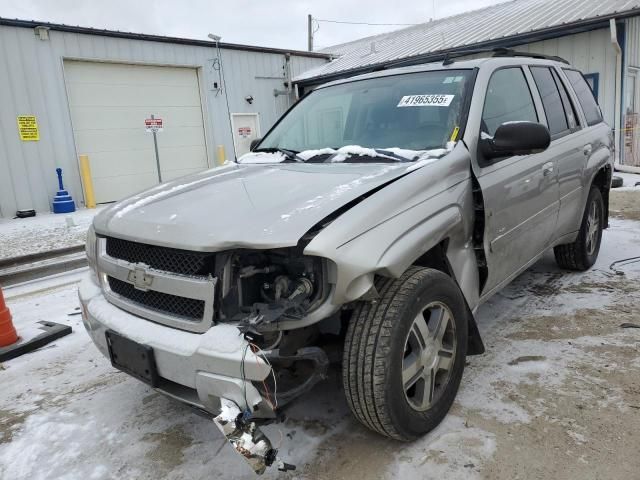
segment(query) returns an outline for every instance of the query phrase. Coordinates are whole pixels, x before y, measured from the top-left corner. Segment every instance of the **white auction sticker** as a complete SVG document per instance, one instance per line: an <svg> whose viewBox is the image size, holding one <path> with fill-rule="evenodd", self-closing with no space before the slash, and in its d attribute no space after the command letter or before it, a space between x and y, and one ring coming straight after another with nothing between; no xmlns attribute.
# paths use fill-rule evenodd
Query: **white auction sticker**
<svg viewBox="0 0 640 480"><path fill-rule="evenodd" d="M425 95L415 95L403 96L397 106L398 107L429 106L449 106L456 95L444 94L427 94Z"/></svg>

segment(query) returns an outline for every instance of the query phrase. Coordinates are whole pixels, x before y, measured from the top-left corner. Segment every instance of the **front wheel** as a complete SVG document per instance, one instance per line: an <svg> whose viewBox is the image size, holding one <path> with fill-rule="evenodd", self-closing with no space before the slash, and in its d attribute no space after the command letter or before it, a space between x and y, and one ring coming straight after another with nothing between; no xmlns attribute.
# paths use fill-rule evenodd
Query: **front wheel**
<svg viewBox="0 0 640 480"><path fill-rule="evenodd" d="M467 311L463 297L456 283L446 274L432 269L412 267L398 279L380 279L377 285L380 297L377 302L362 303L354 313L346 335L343 363L343 381L347 399L352 411L361 423L380 434L400 440L412 440L430 431L440 423L448 411L457 393L463 372L467 346Z"/></svg>
<svg viewBox="0 0 640 480"><path fill-rule="evenodd" d="M600 190L596 187L592 185L587 201L578 236L574 242L570 244L561 245L554 247L554 253L557 265L568 270L586 271L596 262L600 247L605 216L604 211L604 204Z"/></svg>

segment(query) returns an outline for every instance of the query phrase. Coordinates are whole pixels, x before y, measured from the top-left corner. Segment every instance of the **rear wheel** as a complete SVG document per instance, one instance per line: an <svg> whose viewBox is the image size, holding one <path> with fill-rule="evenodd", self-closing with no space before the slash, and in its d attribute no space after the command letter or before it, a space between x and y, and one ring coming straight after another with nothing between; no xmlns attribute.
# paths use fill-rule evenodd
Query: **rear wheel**
<svg viewBox="0 0 640 480"><path fill-rule="evenodd" d="M348 402L353 413L365 426L383 435L400 440L412 440L435 428L447 413L455 397L462 377L467 344L467 312L462 294L454 281L444 273L431 269L412 267L399 279L381 279L377 285L381 298L375 303L362 303L354 314L346 336L343 365L343 381Z"/></svg>
<svg viewBox="0 0 640 480"><path fill-rule="evenodd" d="M557 264L562 268L573 270L582 271L588 270L596 261L599 252L604 224L604 204L600 190L596 187L592 186L590 191L578 236L574 242L570 244L561 245L554 247L554 252Z"/></svg>

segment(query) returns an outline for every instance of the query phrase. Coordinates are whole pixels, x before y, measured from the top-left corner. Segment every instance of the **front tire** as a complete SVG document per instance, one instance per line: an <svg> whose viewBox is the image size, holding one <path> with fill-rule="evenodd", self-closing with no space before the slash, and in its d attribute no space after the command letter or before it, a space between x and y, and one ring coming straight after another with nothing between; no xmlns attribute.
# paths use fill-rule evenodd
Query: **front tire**
<svg viewBox="0 0 640 480"><path fill-rule="evenodd" d="M376 286L380 294L378 302L362 302L354 313L346 335L343 364L343 380L345 392L350 408L359 421L372 430L389 437L405 441L416 439L436 427L449 410L458 390L464 368L467 346L467 311L463 296L453 279L440 271L413 266L398 279L380 279Z"/></svg>
<svg viewBox="0 0 640 480"><path fill-rule="evenodd" d="M599 252L604 224L604 204L600 190L596 187L592 186L589 193L578 236L574 242L570 244L561 245L554 247L554 253L558 266L565 269L579 271L586 271L596 262Z"/></svg>

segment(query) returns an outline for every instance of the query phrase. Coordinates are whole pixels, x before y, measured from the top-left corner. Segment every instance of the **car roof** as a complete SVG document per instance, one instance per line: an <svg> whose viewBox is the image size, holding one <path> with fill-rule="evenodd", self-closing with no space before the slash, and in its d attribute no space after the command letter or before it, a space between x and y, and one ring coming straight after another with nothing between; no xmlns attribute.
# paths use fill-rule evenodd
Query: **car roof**
<svg viewBox="0 0 640 480"><path fill-rule="evenodd" d="M368 79L419 72L439 71L481 68L489 68L494 69L501 66L536 65L544 65L549 66L553 65L566 68L575 68L567 63L549 58L539 58L523 56L495 56L479 58L449 61L447 64L442 61L421 64L409 66L392 68L377 71L337 80L323 84L317 87L318 89L336 85Z"/></svg>

